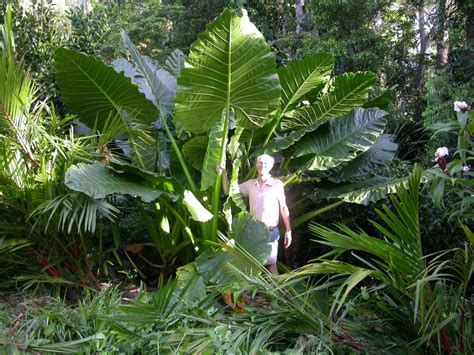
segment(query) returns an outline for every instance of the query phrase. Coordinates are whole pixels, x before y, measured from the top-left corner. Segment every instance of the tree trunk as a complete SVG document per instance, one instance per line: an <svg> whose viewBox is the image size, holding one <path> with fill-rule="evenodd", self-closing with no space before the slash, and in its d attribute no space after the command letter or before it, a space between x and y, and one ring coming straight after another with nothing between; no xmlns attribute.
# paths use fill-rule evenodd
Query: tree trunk
<svg viewBox="0 0 474 355"><path fill-rule="evenodd" d="M304 4L304 0L295 0L295 7L296 27L296 34L300 34L301 32L301 28L304 18L304 10L303 8Z"/></svg>
<svg viewBox="0 0 474 355"><path fill-rule="evenodd" d="M466 19L466 26L465 28L466 32L467 48L474 48L474 7L470 1L466 0L464 1L460 1L461 9Z"/></svg>
<svg viewBox="0 0 474 355"><path fill-rule="evenodd" d="M311 33L315 41L316 41L319 39L320 35L320 24L313 21ZM309 7L310 8L306 8L305 15L308 18L312 18L313 16L316 12L313 8Z"/></svg>
<svg viewBox="0 0 474 355"><path fill-rule="evenodd" d="M78 7L80 7L83 11L87 13L88 11L89 13L89 5L87 0L78 0Z"/></svg>
<svg viewBox="0 0 474 355"><path fill-rule="evenodd" d="M420 45L419 50L417 71L415 81L415 85L417 89L421 92L424 88L424 79L426 70L426 66L425 62L427 49L429 40L425 28L426 24L425 17L425 6L424 1L421 1L417 7L418 19L418 28Z"/></svg>
<svg viewBox="0 0 474 355"><path fill-rule="evenodd" d="M447 0L439 0L438 3L437 19L436 24L436 45L437 59L437 63L436 67L439 69L445 66L448 62L448 43L447 41L448 37L448 33L446 24L447 14Z"/></svg>
<svg viewBox="0 0 474 355"><path fill-rule="evenodd" d="M286 38L287 34L286 23L286 12L284 6L285 8L285 0L279 0L279 4L278 11L280 14L280 26L281 36L282 38Z"/></svg>

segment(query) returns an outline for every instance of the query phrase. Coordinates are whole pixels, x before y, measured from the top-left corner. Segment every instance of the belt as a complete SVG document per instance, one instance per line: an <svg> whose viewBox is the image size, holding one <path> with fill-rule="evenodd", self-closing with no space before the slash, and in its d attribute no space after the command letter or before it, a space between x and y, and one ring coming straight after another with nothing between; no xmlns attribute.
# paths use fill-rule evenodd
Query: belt
<svg viewBox="0 0 474 355"><path fill-rule="evenodd" d="M271 231L275 229L278 229L278 226L271 226L273 227L268 227L268 230Z"/></svg>

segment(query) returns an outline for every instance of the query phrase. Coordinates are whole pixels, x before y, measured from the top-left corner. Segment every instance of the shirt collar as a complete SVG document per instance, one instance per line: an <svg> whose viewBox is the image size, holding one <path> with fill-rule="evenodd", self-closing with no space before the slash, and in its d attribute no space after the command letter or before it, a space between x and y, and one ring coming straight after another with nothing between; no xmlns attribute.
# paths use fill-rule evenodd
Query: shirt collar
<svg viewBox="0 0 474 355"><path fill-rule="evenodd" d="M269 178L265 183L265 185L272 186L274 185L275 179L273 177L269 177ZM256 178L254 182L254 186L258 186L258 178Z"/></svg>

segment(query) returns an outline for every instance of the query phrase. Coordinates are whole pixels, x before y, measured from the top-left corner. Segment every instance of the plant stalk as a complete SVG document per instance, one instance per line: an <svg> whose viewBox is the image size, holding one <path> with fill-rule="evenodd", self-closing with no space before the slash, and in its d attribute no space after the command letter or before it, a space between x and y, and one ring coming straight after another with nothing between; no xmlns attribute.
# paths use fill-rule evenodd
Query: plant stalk
<svg viewBox="0 0 474 355"><path fill-rule="evenodd" d="M188 182L193 193L196 193L197 189L196 185L188 169L180 150L176 143L176 142L170 131L165 118L161 118L163 125L174 150L182 167Z"/></svg>
<svg viewBox="0 0 474 355"><path fill-rule="evenodd" d="M309 221L310 220L317 216L337 207L343 204L344 202L342 199L331 204L319 209L311 211L307 213L292 220L291 225L292 229L295 229L302 224Z"/></svg>
<svg viewBox="0 0 474 355"><path fill-rule="evenodd" d="M192 245L196 245L195 239L193 234L191 230L188 226L186 222L180 214L167 202L163 200L160 201L182 225L192 244Z"/></svg>
<svg viewBox="0 0 474 355"><path fill-rule="evenodd" d="M219 171L217 175L216 181L212 198L212 213L214 216L211 222L211 232L208 238L212 241L217 241L217 232L219 212L220 200L220 196L222 181L222 171ZM227 138L229 123L229 118L230 108L228 104L226 109L222 139L221 149L219 155L219 160L220 166L225 160L225 155L227 142Z"/></svg>
<svg viewBox="0 0 474 355"><path fill-rule="evenodd" d="M163 263L165 260L162 248L162 244L160 240L159 234L152 220L145 210L142 204L142 203L135 199L134 198L133 202L142 218L143 221L147 230L150 235Z"/></svg>

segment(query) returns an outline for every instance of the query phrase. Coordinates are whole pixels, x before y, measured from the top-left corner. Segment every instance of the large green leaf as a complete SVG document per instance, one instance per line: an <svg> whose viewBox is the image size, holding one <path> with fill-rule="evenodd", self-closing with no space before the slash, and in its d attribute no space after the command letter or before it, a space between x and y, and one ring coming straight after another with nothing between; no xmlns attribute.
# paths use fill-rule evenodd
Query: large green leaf
<svg viewBox="0 0 474 355"><path fill-rule="evenodd" d="M376 108L368 109L359 108L354 110L351 114L345 117L333 119L326 125L310 135L305 136L299 143L294 155L298 157L306 155L311 155L311 161L304 166L303 170L325 170L335 167L344 162L349 161L355 158L355 152L364 151L368 150L382 133L386 125L385 112Z"/></svg>
<svg viewBox="0 0 474 355"><path fill-rule="evenodd" d="M256 150L257 155L265 153L267 154L271 154L276 152L280 152L290 147L301 139L308 131L301 129L292 131L288 134L283 136L278 136L269 144Z"/></svg>
<svg viewBox="0 0 474 355"><path fill-rule="evenodd" d="M186 305L197 300L202 300L206 298L207 294L207 289L203 279L198 273L193 262L192 262L180 267L176 271L177 286L178 290L185 290L184 295L181 295L179 300L185 302Z"/></svg>
<svg viewBox="0 0 474 355"><path fill-rule="evenodd" d="M368 101L361 107L366 108L370 108L375 107L386 110L387 109L395 102L396 98L395 93L393 89L388 89L377 97L373 98L369 101Z"/></svg>
<svg viewBox="0 0 474 355"><path fill-rule="evenodd" d="M124 31L121 31L123 42L130 53L134 68L125 71L125 75L131 78L134 83L137 84L141 92L159 108L164 115L168 115L172 113L173 109L173 102L177 86L176 77L171 74L166 70L162 68L147 56L141 55ZM115 66L120 70L123 68L120 66ZM174 65L180 65L178 62ZM170 62L171 69L173 67ZM178 55L177 60L180 59ZM178 70L176 67L174 70Z"/></svg>
<svg viewBox="0 0 474 355"><path fill-rule="evenodd" d="M401 178L391 178L379 176L354 183L348 183L336 185L332 187L315 186L315 190L307 196L316 201L326 198L337 198L349 203L355 203L367 205L371 202L375 202L387 196L387 194L396 192L397 187L401 185L406 186L410 177L409 176Z"/></svg>
<svg viewBox="0 0 474 355"><path fill-rule="evenodd" d="M240 157L244 154L243 151L242 147L241 138L242 137L245 130L245 129L241 127L237 127L234 132L227 146L227 151L231 159L236 159Z"/></svg>
<svg viewBox="0 0 474 355"><path fill-rule="evenodd" d="M101 127L103 120L109 116L110 112L127 115L146 122L152 122L158 118L158 112L151 102L145 97L131 81L122 74L117 73L110 67L91 56L84 55L72 50L61 48L55 51L55 59L56 77L61 94L69 110L79 116L81 120L91 127L95 125Z"/></svg>
<svg viewBox="0 0 474 355"><path fill-rule="evenodd" d="M182 149L184 155L187 161L191 166L197 170L202 171L204 159L206 151L208 144L208 136L198 136L192 138L185 142Z"/></svg>
<svg viewBox="0 0 474 355"><path fill-rule="evenodd" d="M220 121L214 123L209 134L209 138L206 152L203 165L201 180L201 190L204 191L210 187L215 185L217 174L216 167L219 166L225 165L223 161L220 161L220 154L222 147L227 145L227 137L224 142L222 138L224 134L225 124L225 116L223 115Z"/></svg>
<svg viewBox="0 0 474 355"><path fill-rule="evenodd" d="M68 170L65 177L65 185L72 190L81 192L95 199L100 199L112 194L128 195L134 197L138 197L145 202L152 202L161 196L165 192L148 186L141 181L134 181L124 176L109 169L99 162L95 162L92 164L80 164L71 166Z"/></svg>
<svg viewBox="0 0 474 355"><path fill-rule="evenodd" d="M365 103L370 89L377 79L375 74L370 72L359 72L357 73L346 73L336 77L334 85L334 90L323 96L321 100L288 113L281 121L281 127L283 130L294 129L303 129L308 132L313 131L329 118L342 116L348 113L354 108L358 107Z"/></svg>
<svg viewBox="0 0 474 355"><path fill-rule="evenodd" d="M282 87L282 97L281 101L282 111L281 109L282 114L293 104L298 102L305 95L322 83L328 80L328 76L332 71L334 64L334 57L330 54L324 53L320 53L312 56L308 56L303 60L289 63L288 66L279 68L278 73L280 79L280 83Z"/></svg>
<svg viewBox="0 0 474 355"><path fill-rule="evenodd" d="M324 96L313 104L304 106L289 112L282 119L280 127L290 133L280 136L278 136L268 144L260 149L257 153L270 153L279 152L292 146L307 134L314 131L324 124L332 117L342 116L348 113L354 108L360 106L366 102L368 92L376 80L375 74L368 72L362 73L347 73L335 78L335 89Z"/></svg>
<svg viewBox="0 0 474 355"><path fill-rule="evenodd" d="M230 228L232 228L232 223L233 219L232 216L236 211L234 208L234 204L237 208L237 210L243 211L247 211L247 207L245 202L242 196L241 197L238 181L239 172L241 164L241 160L235 159L232 163L232 172L229 183L229 193L222 210L226 220Z"/></svg>
<svg viewBox="0 0 474 355"><path fill-rule="evenodd" d="M328 172L330 176L330 180L335 182L350 181L355 181L359 180L363 177L370 175L376 175L377 169L377 165L387 164L394 158L398 145L392 141L392 136L387 134L382 134L372 146L366 151L360 154L346 165L342 166Z"/></svg>
<svg viewBox="0 0 474 355"><path fill-rule="evenodd" d="M208 211L200 202L194 195L190 190L184 190L183 203L187 208L191 215L191 218L197 221L206 222L213 218L213 214Z"/></svg>
<svg viewBox="0 0 474 355"><path fill-rule="evenodd" d="M128 195L134 197L138 197L144 202L153 202L161 196L165 195L176 201L178 196L170 191L174 192L177 182L172 179L166 178L134 167L125 163L114 161L113 164L115 168L121 168L121 172L110 169L97 161L92 164L79 164L68 169L65 179L66 186L73 190L81 192L95 199L100 199L113 194ZM182 202L190 214L192 219L203 222L210 220L213 216L210 212L205 209L191 191L184 190L182 194L183 198Z"/></svg>
<svg viewBox="0 0 474 355"><path fill-rule="evenodd" d="M262 223L256 220L247 213L241 213L233 220L232 233L237 245L241 247L249 253L254 258L263 264L268 257L271 251L271 247L268 243L270 237L270 233L267 227ZM234 257L232 261L235 265L243 264Z"/></svg>
<svg viewBox="0 0 474 355"><path fill-rule="evenodd" d="M220 120L223 112L228 112L233 109L237 125L252 128L256 126L263 126L269 119L268 115L278 107L281 90L277 74L274 56L262 35L250 21L244 9L241 14L225 9L221 15L209 25L204 33L200 34L198 40L191 45L190 53L186 60L185 66L178 80L178 91L175 102L175 119L182 124L184 128L196 132L209 130L214 123Z"/></svg>
<svg viewBox="0 0 474 355"><path fill-rule="evenodd" d="M181 50L177 49L175 49L169 56L165 62L163 66L163 68L171 74L177 79L179 77L181 70L184 66L185 59L185 55Z"/></svg>
<svg viewBox="0 0 474 355"><path fill-rule="evenodd" d="M180 182L176 179L164 176L151 171L139 168L133 164L115 159L111 159L108 163L111 168L116 172L122 174L126 173L128 178L135 180L139 180L144 179L144 181L152 187L160 189L170 194L170 197L177 198L176 194L182 195L184 191L184 188ZM174 193L174 197L172 196Z"/></svg>
<svg viewBox="0 0 474 355"><path fill-rule="evenodd" d="M254 263L255 259L257 262L264 263L271 251L271 247L268 243L269 237L269 231L263 223L253 220L249 214L241 214L234 219L232 229L235 243L228 242L224 247L224 250L214 251L210 250L198 257L195 262L196 268L203 277L209 281L216 284L222 284L231 282L235 280L234 275L228 265L231 264L246 273L258 273L259 271Z"/></svg>

